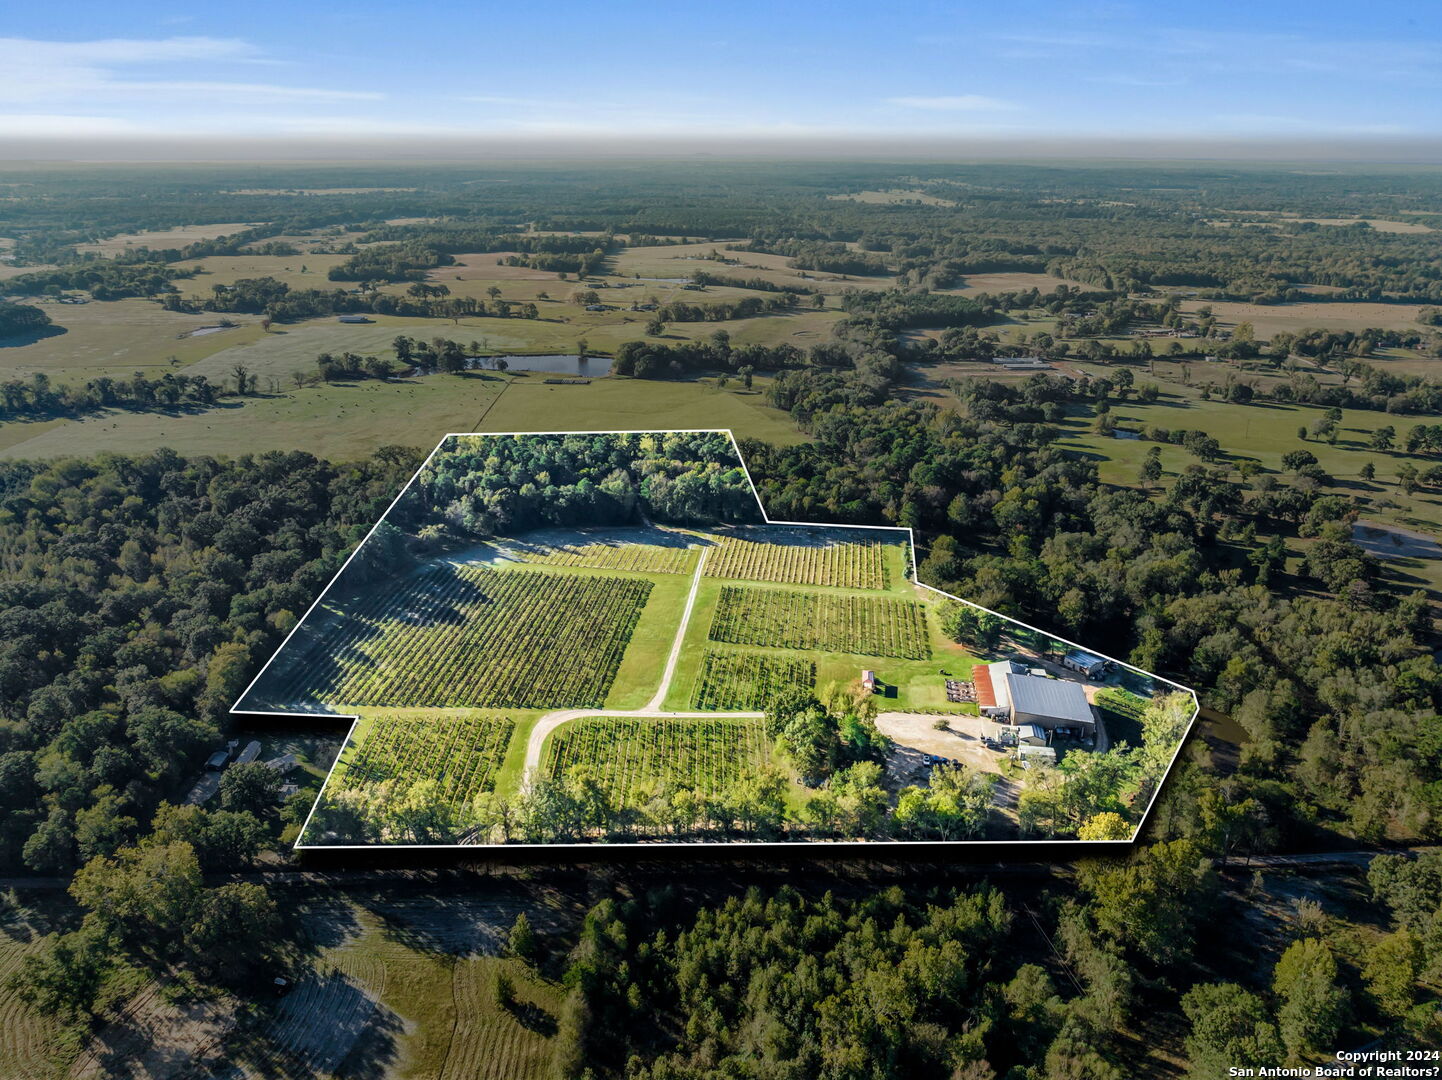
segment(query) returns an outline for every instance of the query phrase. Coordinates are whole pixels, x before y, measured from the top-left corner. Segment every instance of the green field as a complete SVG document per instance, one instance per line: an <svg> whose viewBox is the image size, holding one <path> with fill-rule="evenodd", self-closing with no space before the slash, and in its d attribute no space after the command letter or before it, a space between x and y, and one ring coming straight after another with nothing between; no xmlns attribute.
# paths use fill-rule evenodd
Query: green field
<svg viewBox="0 0 1442 1080"><path fill-rule="evenodd" d="M140 370L153 379L168 371L187 371L191 365L215 353L258 340L262 335L257 316L225 315L236 327L191 337L195 330L218 325L222 316L210 313L190 314L171 312L148 300L128 299L75 305L41 302L39 306L63 332L36 339L0 339L0 361L9 377L27 378L34 373L43 373L56 383L82 383L97 376L130 377Z"/></svg>
<svg viewBox="0 0 1442 1080"><path fill-rule="evenodd" d="M661 416L671 428L731 428L738 437L753 437L779 445L794 444L806 438L786 414L765 404L761 379L751 393L734 386L718 390L708 381L656 381L608 378L581 385L547 385L539 375L474 373L466 376L426 376L399 382L364 381L353 385L321 386L226 402L222 408L195 414L116 412L83 419L0 424L0 457L15 459L60 457L105 452L144 454L163 444L187 455L251 453L269 449L301 449L332 460L354 460L388 444L430 448L447 432L490 431L639 430L654 426Z"/></svg>
<svg viewBox="0 0 1442 1080"><path fill-rule="evenodd" d="M1247 461L1263 470L1246 485L1254 490L1261 476L1286 477L1283 455L1298 448L1311 452L1334 482L1322 490L1357 501L1365 519L1435 533L1442 529L1442 492L1421 487L1409 495L1398 482L1398 470L1408 463L1424 471L1436 461L1397 449L1382 451L1370 449L1367 442L1378 428L1392 426L1401 445L1410 426L1428 420L1370 410L1344 409L1335 444L1319 438L1299 439L1298 428L1309 427L1326 413L1321 407L1271 403L1239 404L1202 399L1199 389L1167 381L1161 398L1151 405L1133 401L1112 406L1112 415L1120 427L1141 432L1153 427L1202 430L1219 441L1225 453L1212 467L1232 469ZM1095 461L1103 482L1136 487L1142 462L1153 447L1160 448L1164 488L1187 468L1202 462L1178 445L1096 435L1091 429L1092 409L1079 406L1064 423L1061 444ZM1412 558L1386 560L1389 575L1403 586L1442 589L1442 561ZM1305 550L1306 540L1286 537L1290 554L1296 558ZM1362 467L1370 463L1376 472L1373 480L1361 479ZM1086 369L1103 376L1107 369L1088 364Z"/></svg>

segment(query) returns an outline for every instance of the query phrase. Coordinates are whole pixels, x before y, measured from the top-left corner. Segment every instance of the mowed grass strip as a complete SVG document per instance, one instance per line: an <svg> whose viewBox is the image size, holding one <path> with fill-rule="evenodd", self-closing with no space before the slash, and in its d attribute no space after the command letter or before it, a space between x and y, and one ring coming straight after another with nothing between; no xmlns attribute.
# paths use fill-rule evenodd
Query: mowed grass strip
<svg viewBox="0 0 1442 1080"><path fill-rule="evenodd" d="M275 680L263 679L251 696L258 704L459 708L526 708L599 707L604 701L653 584L645 579L526 570L498 571L468 567L437 566L370 593L350 605L331 607L307 642L298 634L294 657L278 657Z"/></svg>
<svg viewBox="0 0 1442 1080"><path fill-rule="evenodd" d="M876 596L820 593L742 586L724 586L709 631L710 640L722 643L870 656L926 659L932 656L924 609L918 602Z"/></svg>
<svg viewBox="0 0 1442 1080"><path fill-rule="evenodd" d="M817 666L809 660L754 652L707 650L692 704L695 709L723 711L762 711L769 707L779 693L792 689L814 690Z"/></svg>
<svg viewBox="0 0 1442 1080"><path fill-rule="evenodd" d="M425 718L385 713L367 718L368 726L363 740L351 760L338 769L334 783L339 790L394 780L408 784L427 779L438 783L438 799L453 809L469 802L478 793L493 791L497 772L504 757L515 726L511 718L439 713Z"/></svg>
<svg viewBox="0 0 1442 1080"><path fill-rule="evenodd" d="M740 536L723 536L707 556L706 573L714 577L783 583L885 590L888 584L882 541L870 539L858 539L832 542L759 540Z"/></svg>
<svg viewBox="0 0 1442 1080"><path fill-rule="evenodd" d="M689 718L685 719L596 717L578 719L559 728L548 740L541 772L552 779L561 779L574 765L589 768L616 807L639 807L660 792L687 789L712 798L766 764L771 756L763 720L743 718Z"/></svg>

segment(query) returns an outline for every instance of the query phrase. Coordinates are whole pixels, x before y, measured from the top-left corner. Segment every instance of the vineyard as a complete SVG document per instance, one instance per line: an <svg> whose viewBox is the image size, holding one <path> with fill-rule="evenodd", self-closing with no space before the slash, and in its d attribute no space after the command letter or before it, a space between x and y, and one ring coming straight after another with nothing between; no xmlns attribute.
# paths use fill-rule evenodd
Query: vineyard
<svg viewBox="0 0 1442 1080"><path fill-rule="evenodd" d="M769 758L769 745L761 720L716 717L704 719L582 718L557 729L548 744L542 772L549 777L560 778L572 765L583 764L593 768L617 805L635 805L656 787L693 789L711 796L751 773Z"/></svg>
<svg viewBox="0 0 1442 1080"><path fill-rule="evenodd" d="M538 564L647 573L683 574L691 571L695 556L694 550L686 547L639 543L596 543L584 544L528 545L511 548L511 552L524 561Z"/></svg>
<svg viewBox="0 0 1442 1080"><path fill-rule="evenodd" d="M370 719L370 729L351 762L337 773L335 779L338 789L397 778L409 781L432 779L440 784L440 799L451 808L467 803L477 794L491 790L515 725L509 718L442 713L423 719L382 713Z"/></svg>
<svg viewBox="0 0 1442 1080"><path fill-rule="evenodd" d="M254 695L264 703L319 703L392 707L483 708L599 707L603 703L652 586L642 579L444 566L380 589L344 610L328 609L329 621L298 653L285 671L259 684Z"/></svg>
<svg viewBox="0 0 1442 1080"><path fill-rule="evenodd" d="M716 545L707 554L706 573L712 577L796 584L873 589L886 589L889 583L885 562L886 544L880 540L863 539L821 544L753 540L738 536L716 537Z"/></svg>
<svg viewBox="0 0 1442 1080"><path fill-rule="evenodd" d="M758 653L708 650L705 654L692 705L699 710L734 711L755 711L767 708L779 692L794 688L813 689L815 682L815 665L811 661Z"/></svg>
<svg viewBox="0 0 1442 1080"><path fill-rule="evenodd" d="M733 644L926 660L931 654L924 610L918 602L884 597L806 593L779 589L724 586L721 592L708 637L714 641Z"/></svg>

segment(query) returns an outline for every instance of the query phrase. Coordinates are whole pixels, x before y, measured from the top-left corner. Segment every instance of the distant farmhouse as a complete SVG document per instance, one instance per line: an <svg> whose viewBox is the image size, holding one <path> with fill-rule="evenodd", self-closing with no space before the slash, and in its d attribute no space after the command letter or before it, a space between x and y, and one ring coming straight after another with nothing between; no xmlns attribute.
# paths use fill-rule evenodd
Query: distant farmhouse
<svg viewBox="0 0 1442 1080"><path fill-rule="evenodd" d="M1096 719L1082 684L1034 673L1023 665L1010 660L974 667L973 678L979 710L982 715L1025 729L1029 726L1039 729L1054 730L1060 727L1079 728L1084 735L1095 734Z"/></svg>

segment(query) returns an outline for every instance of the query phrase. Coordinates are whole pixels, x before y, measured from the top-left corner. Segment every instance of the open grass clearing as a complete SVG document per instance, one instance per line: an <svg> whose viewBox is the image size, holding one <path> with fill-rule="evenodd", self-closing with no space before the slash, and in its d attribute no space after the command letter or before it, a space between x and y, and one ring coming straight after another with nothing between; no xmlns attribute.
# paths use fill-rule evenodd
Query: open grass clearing
<svg viewBox="0 0 1442 1080"><path fill-rule="evenodd" d="M660 416L674 429L724 428L782 446L806 440L788 415L767 405L759 388L749 393L734 385L719 391L705 381L656 381L604 378L586 385L548 386L540 375L488 375L433 376L398 382L364 381L249 398L205 413L174 415L122 412L35 424L0 424L0 458L50 458L103 452L144 454L163 444L183 454L237 455L271 449L298 449L340 462L363 457L384 445L410 445L430 450L442 434L455 431L547 431L642 430L652 428Z"/></svg>
<svg viewBox="0 0 1442 1080"><path fill-rule="evenodd" d="M0 361L9 377L25 378L40 371L56 382L77 383L99 376L128 377L140 370L153 379L166 371L183 370L198 361L238 343L253 341L262 336L257 317L242 315L223 316L238 324L233 329L190 337L198 329L217 325L222 317L214 313L189 314L166 311L157 304L140 298L72 305L41 301L39 305L64 332L38 337L0 339Z"/></svg>
<svg viewBox="0 0 1442 1080"><path fill-rule="evenodd" d="M327 291L354 287L354 283L330 281L327 276L329 269L347 260L347 256L305 252L297 255L269 255L249 254L209 256L199 259L182 261L173 265L184 269L197 271L196 276L175 281L183 296L202 299L209 299L216 285L234 285L237 280L266 277L273 277L293 289L316 289Z"/></svg>
<svg viewBox="0 0 1442 1080"><path fill-rule="evenodd" d="M1042 273L1018 272L970 273L964 276L962 286L937 291L957 295L993 294L1028 290L1034 288L1043 293L1053 292L1060 285L1086 290L1093 288L1083 283Z"/></svg>

